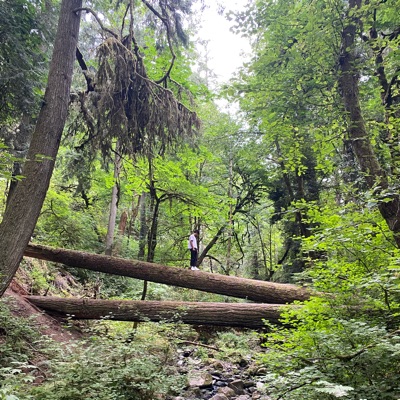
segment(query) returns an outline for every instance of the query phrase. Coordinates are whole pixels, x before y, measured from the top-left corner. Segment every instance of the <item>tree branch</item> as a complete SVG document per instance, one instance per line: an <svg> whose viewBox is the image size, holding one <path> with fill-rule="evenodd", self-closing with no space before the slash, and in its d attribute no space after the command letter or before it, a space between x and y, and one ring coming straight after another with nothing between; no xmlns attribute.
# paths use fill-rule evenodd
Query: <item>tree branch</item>
<svg viewBox="0 0 400 400"><path fill-rule="evenodd" d="M176 58L175 52L174 52L171 40L171 31L169 23L168 18L167 18L159 13L147 0L142 0L143 3L148 7L151 12L159 18L164 25L166 29L168 45L171 53L172 57L169 68L162 78L158 79L160 80L154 81L158 84L165 83L171 72Z"/></svg>
<svg viewBox="0 0 400 400"><path fill-rule="evenodd" d="M86 11L86 13L91 13L94 17L103 31L107 32L113 36L113 37L118 38L118 34L116 33L112 30L104 26L101 20L98 16L97 13L90 8L86 7L82 7L74 10L72 11L76 13L77 13L81 11Z"/></svg>

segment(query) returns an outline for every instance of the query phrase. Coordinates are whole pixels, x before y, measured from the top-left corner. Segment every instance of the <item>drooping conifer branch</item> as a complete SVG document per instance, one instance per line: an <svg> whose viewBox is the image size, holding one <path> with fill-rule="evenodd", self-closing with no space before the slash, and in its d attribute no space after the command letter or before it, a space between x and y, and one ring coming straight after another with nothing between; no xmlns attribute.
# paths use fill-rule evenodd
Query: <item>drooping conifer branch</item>
<svg viewBox="0 0 400 400"><path fill-rule="evenodd" d="M195 113L182 103L166 85L167 77L178 89L178 93L182 92L182 86L177 82L171 80L169 76L174 64L175 55L172 43L174 32L180 37L179 19L174 8L165 6L160 12L147 1L143 1L146 7L162 22L173 59L163 79L155 80L149 78L139 46L134 36L133 17L134 10L132 1L128 4L123 20L123 27L129 14L129 34L123 37L123 28L120 35L106 27L95 12L89 8L79 9L93 14L101 29L109 35L98 48L98 69L88 83L88 72L82 54L77 52L78 60L88 84L86 96L80 98L80 114L71 125L72 129L84 129L81 124L85 125L90 137L90 142L93 147L101 150L104 158L111 156L116 137L119 141L121 154L130 156L163 153L165 149L187 137L193 136L199 128L199 121Z"/></svg>

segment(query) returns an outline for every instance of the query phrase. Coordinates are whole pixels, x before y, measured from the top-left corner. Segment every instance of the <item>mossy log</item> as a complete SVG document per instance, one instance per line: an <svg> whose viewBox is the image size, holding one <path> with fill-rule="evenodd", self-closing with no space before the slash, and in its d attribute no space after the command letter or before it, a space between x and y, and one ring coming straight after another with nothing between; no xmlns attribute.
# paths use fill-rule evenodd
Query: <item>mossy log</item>
<svg viewBox="0 0 400 400"><path fill-rule="evenodd" d="M125 276L148 281L192 289L239 298L261 303L282 304L290 303L296 300L304 301L310 297L310 293L307 289L294 285L261 281L230 276L161 265L142 261L125 259L77 251L29 244L24 252L25 256L61 263L71 267L80 268L111 274Z"/></svg>
<svg viewBox="0 0 400 400"><path fill-rule="evenodd" d="M26 296L27 300L36 306L51 313L69 317L73 319L106 319L120 321L155 322L159 321L197 325L205 325L259 328L264 326L264 320L278 324L283 305L271 304L237 303L195 302L163 301L148 301L106 300L83 298L79 299L42 296Z"/></svg>

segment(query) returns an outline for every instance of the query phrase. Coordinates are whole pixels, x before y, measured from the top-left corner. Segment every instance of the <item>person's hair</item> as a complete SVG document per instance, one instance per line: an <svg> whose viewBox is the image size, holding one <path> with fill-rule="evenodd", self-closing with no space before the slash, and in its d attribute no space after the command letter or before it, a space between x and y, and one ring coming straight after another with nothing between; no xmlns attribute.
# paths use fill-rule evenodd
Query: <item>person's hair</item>
<svg viewBox="0 0 400 400"><path fill-rule="evenodd" d="M200 233L199 230L198 231L197 229L192 232L195 233L199 234Z"/></svg>

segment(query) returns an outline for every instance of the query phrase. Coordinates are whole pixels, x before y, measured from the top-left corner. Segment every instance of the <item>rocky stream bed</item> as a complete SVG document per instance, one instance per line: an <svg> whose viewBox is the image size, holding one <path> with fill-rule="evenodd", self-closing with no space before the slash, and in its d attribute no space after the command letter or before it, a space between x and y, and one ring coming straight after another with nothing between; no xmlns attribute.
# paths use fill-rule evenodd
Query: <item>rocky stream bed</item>
<svg viewBox="0 0 400 400"><path fill-rule="evenodd" d="M178 369L181 373L186 375L188 379L188 385L185 391L178 396L169 398L172 400L270 400L271 398L262 392L262 377L266 372L265 368L256 365L250 360L243 358L236 362L225 361L209 358L205 361L196 356L196 349L190 348L179 349Z"/></svg>

